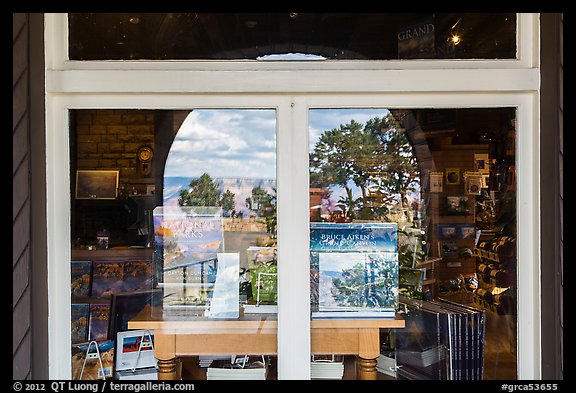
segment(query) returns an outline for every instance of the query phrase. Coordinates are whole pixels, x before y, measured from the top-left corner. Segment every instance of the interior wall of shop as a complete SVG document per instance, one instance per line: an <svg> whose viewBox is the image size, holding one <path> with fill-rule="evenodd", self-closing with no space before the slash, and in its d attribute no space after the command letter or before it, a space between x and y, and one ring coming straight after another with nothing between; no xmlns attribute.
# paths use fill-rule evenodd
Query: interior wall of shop
<svg viewBox="0 0 576 393"><path fill-rule="evenodd" d="M44 55L43 14L13 13L13 379L48 379L48 325L47 304L48 292L46 256L45 130L44 83ZM561 14L542 14L542 37L541 146L542 266L542 378L547 379L563 379L563 301L562 297L563 287L563 183L563 60L562 53L563 31L563 19Z"/></svg>
<svg viewBox="0 0 576 393"><path fill-rule="evenodd" d="M543 13L541 17L541 126L541 219L542 249L541 253L542 327L542 379L563 379L563 230L563 14L555 13Z"/></svg>

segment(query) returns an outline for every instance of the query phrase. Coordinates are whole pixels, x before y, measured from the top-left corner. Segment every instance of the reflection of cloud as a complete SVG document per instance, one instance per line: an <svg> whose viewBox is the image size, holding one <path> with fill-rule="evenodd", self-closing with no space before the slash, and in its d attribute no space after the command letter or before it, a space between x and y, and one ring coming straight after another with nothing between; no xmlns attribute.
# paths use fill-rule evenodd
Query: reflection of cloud
<svg viewBox="0 0 576 393"><path fill-rule="evenodd" d="M195 109L188 115L178 132L172 146L166 163L165 176L187 176L194 177L206 172L213 177L243 177L276 178L276 111L272 109ZM372 118L385 116L390 112L384 108L347 108L345 109L310 109L309 114L309 144L311 152L322 133L327 130L337 128L342 124L348 124L353 118L356 122L363 123Z"/></svg>
<svg viewBox="0 0 576 393"><path fill-rule="evenodd" d="M200 109L191 112L181 126L173 143L166 163L165 176L184 176L195 177L207 172L213 177L244 177L275 178L276 158L276 114L274 109Z"/></svg>

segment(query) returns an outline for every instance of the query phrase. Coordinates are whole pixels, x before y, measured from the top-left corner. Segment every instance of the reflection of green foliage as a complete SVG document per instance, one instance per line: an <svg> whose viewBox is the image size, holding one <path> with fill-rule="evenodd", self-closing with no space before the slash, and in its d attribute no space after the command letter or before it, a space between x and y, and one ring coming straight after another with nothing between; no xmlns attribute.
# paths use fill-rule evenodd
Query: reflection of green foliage
<svg viewBox="0 0 576 393"><path fill-rule="evenodd" d="M423 274L422 270L418 269L404 268L399 268L399 294L411 298L418 299L422 299L422 282Z"/></svg>
<svg viewBox="0 0 576 393"><path fill-rule="evenodd" d="M246 198L246 207L256 212L259 217L271 217L275 215L276 209L275 203L276 199L275 195L271 195L264 189L259 186L257 186L252 189L251 197Z"/></svg>
<svg viewBox="0 0 576 393"><path fill-rule="evenodd" d="M179 205L184 206L221 206L221 193L218 187L208 173L204 173L199 178L193 179L189 182L190 190L183 190L180 192Z"/></svg>
<svg viewBox="0 0 576 393"><path fill-rule="evenodd" d="M234 209L234 193L228 190L223 195L219 188L219 187L208 173L204 173L198 178L191 180L189 184L190 190L181 190L178 202L180 206L199 206L222 207L224 211L230 211Z"/></svg>
<svg viewBox="0 0 576 393"><path fill-rule="evenodd" d="M253 299L256 301L259 292L259 301L262 303L269 303L276 304L277 300L277 265L274 260L274 263L259 264L250 268ZM258 279L259 273L266 273L266 275L261 275L259 281Z"/></svg>
<svg viewBox="0 0 576 393"><path fill-rule="evenodd" d="M424 259L425 253L423 249L423 243L425 240L425 235L418 229L412 229L403 230L399 229L397 233L398 237L398 244L399 266L404 267L413 267Z"/></svg>
<svg viewBox="0 0 576 393"><path fill-rule="evenodd" d="M338 128L324 131L310 155L310 181L312 187L327 188L335 185L344 188L347 194L345 201L339 201L348 218L375 219L383 219L392 206L399 204L402 209L409 209L407 197L408 193L417 189L419 182L419 174L416 159L413 154L412 147L403 130L398 127L395 119L391 114L384 118L375 117L364 124L351 120L350 124L341 124ZM362 195L357 200L351 199L350 181L360 188Z"/></svg>
<svg viewBox="0 0 576 393"><path fill-rule="evenodd" d="M419 230L413 229L411 230L398 230L398 256L400 269L399 270L399 293L405 296L416 299L422 299L422 285L416 286L411 284L415 279L415 272L410 268L416 267L418 263L424 260L425 253L422 246L426 236Z"/></svg>
<svg viewBox="0 0 576 393"><path fill-rule="evenodd" d="M267 232L274 235L276 232L277 221L276 216L276 189L273 187L273 194L269 194L266 190L258 186L252 189L251 197L246 198L246 207L251 210L255 211L259 217L265 217Z"/></svg>
<svg viewBox="0 0 576 393"><path fill-rule="evenodd" d="M351 268L343 270L341 279L335 278L332 282L335 288L332 294L336 302L343 306L366 307L396 307L397 298L394 289L397 288L397 269L395 263L388 263L379 259L378 257L369 257L369 262L364 264L358 263Z"/></svg>
<svg viewBox="0 0 576 393"><path fill-rule="evenodd" d="M229 212L233 210L234 210L234 200L235 194L230 191L231 190L226 190L222 196L221 199L221 205L224 211Z"/></svg>
<svg viewBox="0 0 576 393"><path fill-rule="evenodd" d="M346 197L340 197L337 205L345 214L348 218L355 219L355 212L357 209L357 207L361 205L362 198L353 198L352 189L346 188L346 193L347 193Z"/></svg>

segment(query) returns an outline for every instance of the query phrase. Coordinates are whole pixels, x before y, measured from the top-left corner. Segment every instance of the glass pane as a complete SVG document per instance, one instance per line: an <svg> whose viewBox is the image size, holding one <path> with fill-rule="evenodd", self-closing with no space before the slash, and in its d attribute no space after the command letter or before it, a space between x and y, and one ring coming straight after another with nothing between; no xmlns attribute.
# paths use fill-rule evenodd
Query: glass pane
<svg viewBox="0 0 576 393"><path fill-rule="evenodd" d="M509 13L302 13L69 13L69 59L74 60L170 60L187 59L240 60L376 60L414 59L516 59L516 14Z"/></svg>
<svg viewBox="0 0 576 393"><path fill-rule="evenodd" d="M111 358L110 365L118 376L134 366L133 344L153 341L157 352L171 354L158 368L172 377L214 379L250 377L276 379L276 299L276 111L271 109L196 109L187 111L153 110L76 110L71 112L71 164L73 187L71 232L74 240L72 255L73 378L79 379L88 344L92 339L105 351L105 343L123 356ZM165 335L175 330L182 344L177 351L186 357L180 364ZM156 364L151 351L138 362Z"/></svg>
<svg viewBox="0 0 576 393"><path fill-rule="evenodd" d="M312 378L379 379L442 379L447 380L516 379L516 249L515 108L471 109L358 109L313 109L309 111L310 187L310 243Z"/></svg>

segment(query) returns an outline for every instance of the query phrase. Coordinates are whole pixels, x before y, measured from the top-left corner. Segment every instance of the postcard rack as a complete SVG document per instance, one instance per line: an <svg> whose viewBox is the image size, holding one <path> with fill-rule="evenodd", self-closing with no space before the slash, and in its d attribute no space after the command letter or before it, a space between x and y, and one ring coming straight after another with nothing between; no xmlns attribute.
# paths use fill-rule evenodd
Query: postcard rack
<svg viewBox="0 0 576 393"><path fill-rule="evenodd" d="M98 374L102 374L102 379L105 380L106 378L105 371L97 342L93 340L89 342L83 364L79 379L81 380L85 369L86 363L89 360L98 360L100 367ZM89 352L93 344L96 350L95 352Z"/></svg>
<svg viewBox="0 0 576 393"><path fill-rule="evenodd" d="M132 367L131 370L134 373L138 367L138 363L140 358L140 356L142 349L149 348L154 352L154 349L152 337L149 330L145 330L138 340L139 342L139 346L136 358ZM146 336L148 339L148 341L145 341ZM158 369L157 365L155 368Z"/></svg>

